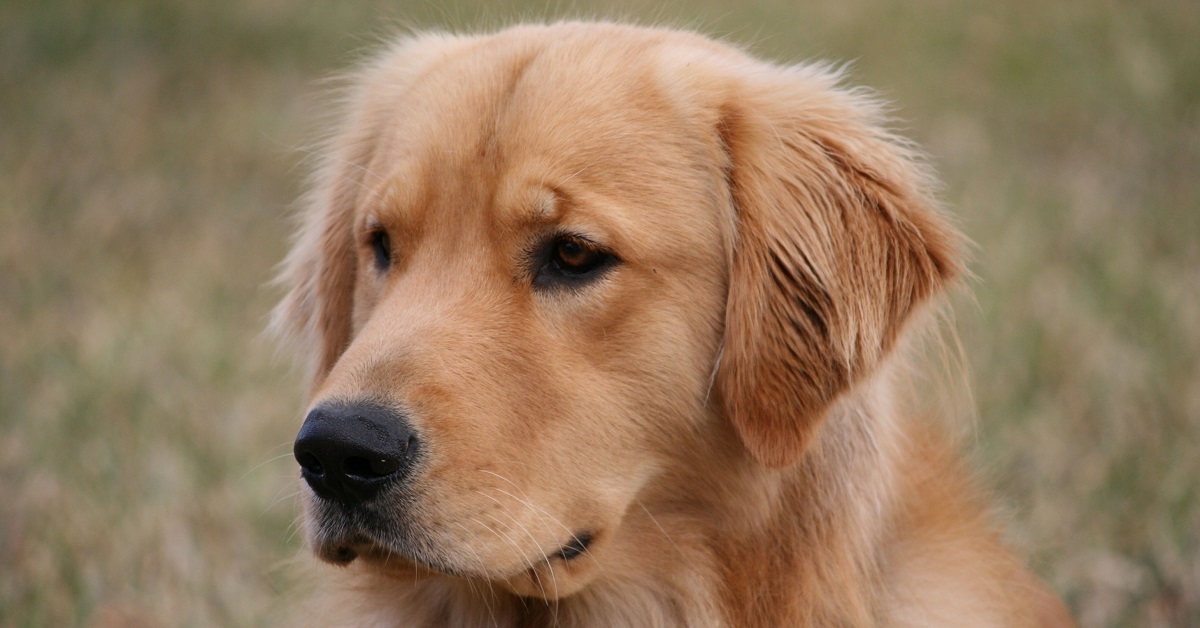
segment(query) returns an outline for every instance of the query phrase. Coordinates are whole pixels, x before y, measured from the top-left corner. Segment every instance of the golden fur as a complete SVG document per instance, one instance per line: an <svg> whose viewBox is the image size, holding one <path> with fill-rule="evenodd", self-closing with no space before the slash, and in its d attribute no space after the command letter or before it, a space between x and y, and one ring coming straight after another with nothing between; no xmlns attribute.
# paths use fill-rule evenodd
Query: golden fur
<svg viewBox="0 0 1200 628"><path fill-rule="evenodd" d="M907 144L883 129L876 100L839 84L838 72L825 66L768 64L692 33L605 24L523 26L484 36L415 35L398 42L353 74L340 125L328 146L283 278L291 289L276 315L313 359L312 401L367 398L404 409L427 449L403 501L380 529L360 529L305 488L304 501L308 540L317 556L340 563L335 550L352 546L358 558L345 567L323 567L314 613L329 625L672 626L910 625L1020 626L1067 621L1059 604L1000 542L983 501L937 426L907 413L897 394L908 362L899 349L935 298L960 272L960 237L929 201L930 179ZM602 246L620 261L596 280L553 289L537 288L528 252L549 235L565 231ZM568 561L554 553L582 531L593 537L584 554ZM374 265L371 233L387 233L391 267Z"/></svg>

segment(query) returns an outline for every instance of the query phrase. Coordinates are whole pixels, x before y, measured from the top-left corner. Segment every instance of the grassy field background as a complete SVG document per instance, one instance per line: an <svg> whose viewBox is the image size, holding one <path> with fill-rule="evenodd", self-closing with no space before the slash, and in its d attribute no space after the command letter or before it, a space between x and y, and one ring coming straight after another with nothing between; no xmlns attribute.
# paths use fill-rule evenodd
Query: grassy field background
<svg viewBox="0 0 1200 628"><path fill-rule="evenodd" d="M689 26L739 42L778 60L853 60L853 81L877 88L897 104L907 132L927 148L946 183L944 199L977 244L975 297L955 308L977 409L974 455L985 476L1009 504L1012 536L1086 626L1200 626L1200 26L1195 0L964 3L951 0L676 3L648 14L621 4L338 2L310 0L173 1L7 0L0 5L0 626L261 626L294 576L296 491L290 444L300 419L302 383L260 332L277 293L265 285L286 248L289 209L303 187L303 151L321 114L321 79L350 63L379 37L405 25L473 28L562 15L625 16Z"/></svg>

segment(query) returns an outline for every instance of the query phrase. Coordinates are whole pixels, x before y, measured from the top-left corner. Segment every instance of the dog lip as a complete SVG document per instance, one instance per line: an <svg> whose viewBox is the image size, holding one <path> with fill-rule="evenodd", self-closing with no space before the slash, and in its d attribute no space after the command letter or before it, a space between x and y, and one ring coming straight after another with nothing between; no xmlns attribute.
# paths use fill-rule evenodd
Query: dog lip
<svg viewBox="0 0 1200 628"><path fill-rule="evenodd" d="M320 560L338 566L347 566L359 558L372 552L380 544L366 529L358 528L344 528L340 534L329 534L325 531L319 532L313 542L311 549L312 553Z"/></svg>
<svg viewBox="0 0 1200 628"><path fill-rule="evenodd" d="M320 560L338 566L345 567L356 561L364 562L376 567L382 567L392 571L399 569L407 573L417 569L423 572L463 577L476 577L480 574L472 574L429 559L397 546L387 541L363 532L357 532L344 537L324 540L314 549L314 553Z"/></svg>
<svg viewBox="0 0 1200 628"><path fill-rule="evenodd" d="M347 566L356 561L365 561L369 563L380 562L384 564L390 563L408 565L416 564L429 569L433 569L417 559L404 552L399 552L390 545L386 543L358 535L351 537L326 541L313 550L317 557L322 561L338 566Z"/></svg>
<svg viewBox="0 0 1200 628"><path fill-rule="evenodd" d="M356 560L366 547L369 542L361 539L347 539L325 543L318 547L315 552L321 560L340 566L348 565Z"/></svg>

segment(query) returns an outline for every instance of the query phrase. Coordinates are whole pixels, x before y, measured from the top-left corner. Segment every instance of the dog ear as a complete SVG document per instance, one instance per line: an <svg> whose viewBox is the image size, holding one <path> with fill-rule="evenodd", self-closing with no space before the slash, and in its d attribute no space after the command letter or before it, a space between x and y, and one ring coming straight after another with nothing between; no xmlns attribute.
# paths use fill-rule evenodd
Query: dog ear
<svg viewBox="0 0 1200 628"><path fill-rule="evenodd" d="M277 281L289 290L272 314L271 329L309 354L312 390L316 389L349 345L354 332L353 309L358 260L355 242L355 209L366 189L379 182L371 167L381 134L395 115L396 103L415 77L420 76L431 63L460 42L456 38L435 32L401 37L342 79L343 85L330 109L336 121L329 139L315 152L323 157L317 165L309 193L303 203L302 222Z"/></svg>
<svg viewBox="0 0 1200 628"><path fill-rule="evenodd" d="M308 353L312 389L316 389L352 340L354 296L358 262L355 241L355 209L369 183L370 165L375 151L377 131L382 124L381 108L373 105L363 89L364 82L345 99L350 106L340 129L331 136L331 141L319 151L325 159L317 165L310 190L303 203L302 223L288 255L283 262L279 282L290 289L273 313L272 328Z"/></svg>
<svg viewBox="0 0 1200 628"><path fill-rule="evenodd" d="M288 256L284 260L279 282L289 286L288 292L273 313L272 327L307 352L313 389L322 381L349 343L357 262L353 231L354 208L357 178L354 173L337 166L325 166L321 171L305 205L302 223Z"/></svg>
<svg viewBox="0 0 1200 628"><path fill-rule="evenodd" d="M762 71L739 83L738 94L723 108L719 129L729 161L727 175L736 216L723 351L717 378L728 415L751 453L768 466L790 465L806 450L831 402L869 374L891 347L913 310L960 271L957 252L961 238L932 207L927 192L930 180L911 149L882 128L880 106L864 94L838 88L836 73L815 66Z"/></svg>

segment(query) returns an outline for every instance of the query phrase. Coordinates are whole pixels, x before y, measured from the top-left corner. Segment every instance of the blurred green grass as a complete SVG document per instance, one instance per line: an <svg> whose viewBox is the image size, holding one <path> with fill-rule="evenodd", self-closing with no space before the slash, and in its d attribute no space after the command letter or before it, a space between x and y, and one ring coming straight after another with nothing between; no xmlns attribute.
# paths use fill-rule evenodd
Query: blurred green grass
<svg viewBox="0 0 1200 628"><path fill-rule="evenodd" d="M293 573L295 499L290 447L302 400L300 379L260 334L275 294L264 286L286 247L289 207L302 188L304 147L322 114L320 79L345 66L382 35L405 26L489 27L523 18L620 16L685 25L751 45L759 54L783 60L854 60L853 81L877 88L898 104L905 130L927 148L947 184L943 195L977 245L975 300L963 299L956 311L979 413L976 459L1009 504L1013 535L1086 626L1200 625L1200 220L1200 13L1192 0L1068 3L1017 0L983 6L946 0L676 3L646 14L633 3L577 4L557 9L538 2L368 3L268 0L235 2L12 0L0 5L0 566L0 625L261 625L271 617Z"/></svg>

